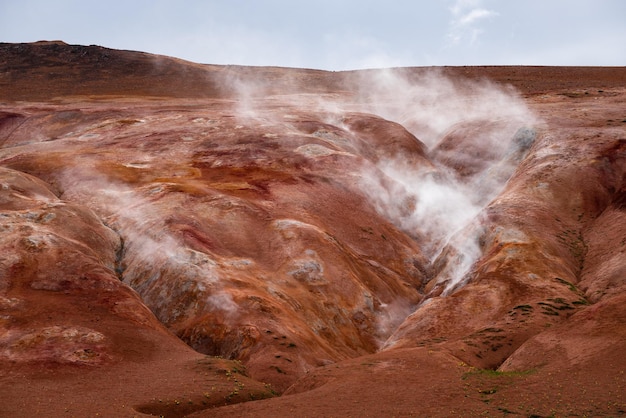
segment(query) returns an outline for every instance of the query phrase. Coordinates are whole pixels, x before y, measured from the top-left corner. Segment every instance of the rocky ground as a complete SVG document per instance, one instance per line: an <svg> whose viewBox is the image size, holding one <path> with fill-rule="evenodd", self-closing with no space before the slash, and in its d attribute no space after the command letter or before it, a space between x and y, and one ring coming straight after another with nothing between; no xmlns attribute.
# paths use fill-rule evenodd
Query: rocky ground
<svg viewBox="0 0 626 418"><path fill-rule="evenodd" d="M143 53L43 42L0 46L0 416L531 416L617 416L626 414L626 211L626 69L622 67L444 67L345 72L201 65Z"/></svg>

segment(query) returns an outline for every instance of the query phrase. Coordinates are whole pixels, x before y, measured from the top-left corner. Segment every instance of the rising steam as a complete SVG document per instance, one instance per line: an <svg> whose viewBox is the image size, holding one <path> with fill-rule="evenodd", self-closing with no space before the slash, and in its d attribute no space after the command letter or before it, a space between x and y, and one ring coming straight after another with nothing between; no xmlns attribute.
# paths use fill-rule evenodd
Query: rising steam
<svg viewBox="0 0 626 418"><path fill-rule="evenodd" d="M391 71L380 71L368 75L367 80L361 79L359 85L368 86L367 91L361 89L359 98L366 109L403 125L427 145L435 168L418 166L407 155L398 155L394 158L379 162L374 169L364 169L361 186L378 211L408 233L426 238L425 251L434 267L436 282L442 284L444 294L451 292L467 280L467 274L481 254L478 242L482 233L480 217L481 211L501 190L534 141L536 119L514 91L496 86L486 81L457 83L433 71L416 80L410 80Z"/></svg>
<svg viewBox="0 0 626 418"><path fill-rule="evenodd" d="M90 169L74 168L65 171L59 178L66 190L64 198L76 201L88 202L111 228L119 233L124 245L120 250L117 269L121 279L140 293L144 301L163 323L171 324L188 309L202 308L210 312L217 312L226 320L233 319L237 313L237 306L230 295L224 291L220 282L219 265L206 254L188 248L176 237L170 233L158 205L158 194L166 191L159 185L146 190L132 188L124 184L108 179L105 175ZM195 306L186 306L190 294L195 295ZM182 287L169 277L179 277ZM180 305L174 309L170 307L171 303ZM167 295L163 295L163 288L168 288Z"/></svg>
<svg viewBox="0 0 626 418"><path fill-rule="evenodd" d="M474 81L447 78L438 70L423 71L417 76L399 70L377 70L347 74L344 81L354 93L350 98L320 94L270 97L268 83L227 73L222 84L237 95L239 116L263 122L278 125L286 122L264 108L279 103L286 109L293 108L310 111L326 118L326 122L352 135L359 136L340 122L343 115L353 112L370 113L400 124L428 147L428 158L434 163L427 167L415 165L415 159L399 153L394 157L377 162L375 167L366 166L361 174L361 187L379 213L411 235L425 239L420 241L435 268L435 280L445 286L444 293L448 293L462 284L473 264L481 254L478 242L482 230L479 226L481 211L501 190L534 141L536 119L513 88L497 86L487 80Z"/></svg>
<svg viewBox="0 0 626 418"><path fill-rule="evenodd" d="M352 94L285 94L272 96L269 84L234 72L223 73L222 88L234 96L232 110L239 125L233 129L248 127L265 130L264 138L279 137L274 132L303 135L295 123L306 113L328 125L328 132L307 132L305 140L317 134L316 140L329 145L300 143L300 137L291 151L307 156L343 155L351 159L356 157L365 138L348 124L345 117L356 112L373 114L398 123L426 145L414 148L429 151L420 158L400 153L380 159L384 153L373 149L376 159L362 165L360 186L378 212L412 236L416 237L432 264L434 287L445 294L453 291L464 283L473 264L480 257L481 211L500 191L533 142L535 119L515 92L484 82L459 83L434 72L412 80L393 71L375 71L349 79L346 75L346 86L352 86ZM172 233L162 216L173 208L159 208L159 196L167 191L154 184L138 187L117 183L94 171L76 169L67 171L61 180L71 200L88 202L110 226L120 233L125 244L119 268L124 281L140 292L144 300L164 323L171 325L191 312L215 312L224 322L238 316L238 306L220 281L228 275L226 268L206 254L188 248ZM411 310L410 306L399 303L380 306L378 333L385 337ZM313 278L318 271L312 263L299 268ZM289 149L289 141L279 145ZM290 117L290 112L301 116Z"/></svg>

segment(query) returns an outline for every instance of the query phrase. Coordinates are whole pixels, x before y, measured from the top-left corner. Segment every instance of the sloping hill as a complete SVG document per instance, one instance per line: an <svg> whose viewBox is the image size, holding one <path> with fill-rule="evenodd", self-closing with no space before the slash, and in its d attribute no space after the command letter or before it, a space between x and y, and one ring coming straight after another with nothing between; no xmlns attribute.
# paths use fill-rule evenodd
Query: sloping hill
<svg viewBox="0 0 626 418"><path fill-rule="evenodd" d="M333 73L315 70L210 66L130 51L42 42L33 44L0 44L0 310L0 359L3 369L0 415L57 415L272 416L535 415L619 415L626 411L624 275L625 262L624 175L626 153L625 68L504 67L417 68Z"/></svg>

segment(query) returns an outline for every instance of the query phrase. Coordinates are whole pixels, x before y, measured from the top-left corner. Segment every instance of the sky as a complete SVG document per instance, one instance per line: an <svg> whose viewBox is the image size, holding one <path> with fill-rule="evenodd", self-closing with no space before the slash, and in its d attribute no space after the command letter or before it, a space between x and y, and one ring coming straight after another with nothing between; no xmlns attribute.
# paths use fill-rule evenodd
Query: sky
<svg viewBox="0 0 626 418"><path fill-rule="evenodd" d="M0 42L32 42L42 40L62 40L70 44L97 45L118 49L134 50L172 56L200 63L276 66L338 70L408 66L475 65L559 65L626 66L626 0L269 0L0 0Z"/></svg>

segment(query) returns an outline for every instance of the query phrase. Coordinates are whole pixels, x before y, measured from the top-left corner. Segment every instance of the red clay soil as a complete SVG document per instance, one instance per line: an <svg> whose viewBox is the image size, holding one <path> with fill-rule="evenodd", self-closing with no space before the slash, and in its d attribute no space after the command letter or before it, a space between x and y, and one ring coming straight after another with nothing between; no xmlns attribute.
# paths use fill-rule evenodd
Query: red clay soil
<svg viewBox="0 0 626 418"><path fill-rule="evenodd" d="M333 72L300 69L210 66L136 52L41 41L34 44L0 44L0 416L195 416L305 416L618 416L626 414L626 181L626 69L622 67L455 67Z"/></svg>

